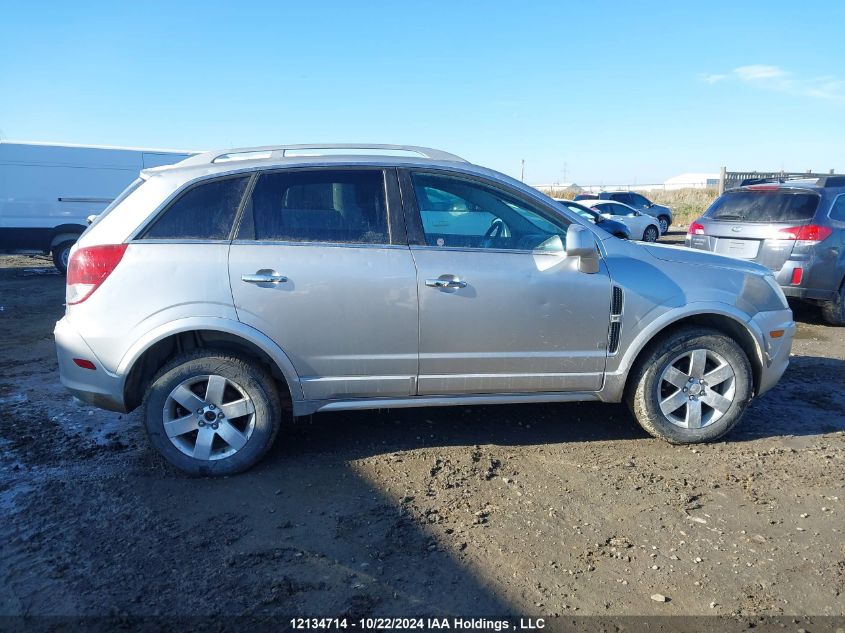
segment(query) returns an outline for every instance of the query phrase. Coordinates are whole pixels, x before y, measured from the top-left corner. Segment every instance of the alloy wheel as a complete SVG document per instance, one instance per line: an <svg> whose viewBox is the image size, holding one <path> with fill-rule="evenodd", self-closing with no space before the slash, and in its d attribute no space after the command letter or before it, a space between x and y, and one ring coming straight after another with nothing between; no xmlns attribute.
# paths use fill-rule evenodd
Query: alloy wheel
<svg viewBox="0 0 845 633"><path fill-rule="evenodd" d="M700 429L714 423L728 411L734 401L736 376L733 368L727 360L716 352L706 349L696 349L680 355L670 362L662 372L656 388L659 407L664 416L674 425L689 429Z"/></svg>
<svg viewBox="0 0 845 633"><path fill-rule="evenodd" d="M163 412L164 429L169 440L183 453L198 460L217 460L231 456L246 444L253 432L255 425L255 405L242 386L220 375L200 375L187 379L175 387L166 399Z"/></svg>

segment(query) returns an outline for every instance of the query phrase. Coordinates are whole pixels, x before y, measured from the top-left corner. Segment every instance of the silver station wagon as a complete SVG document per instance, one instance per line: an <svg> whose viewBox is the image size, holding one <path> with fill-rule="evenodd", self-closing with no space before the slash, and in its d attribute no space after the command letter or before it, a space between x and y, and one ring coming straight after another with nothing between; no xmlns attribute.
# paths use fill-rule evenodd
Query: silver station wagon
<svg viewBox="0 0 845 633"><path fill-rule="evenodd" d="M523 183L444 152L418 147L382 145L256 147L200 154L173 166L147 170L84 232L71 254L67 279L67 311L55 330L62 383L83 401L118 412L140 408L151 443L174 466L191 474L226 475L251 467L269 450L286 414L298 416L337 410L505 403L626 400L639 423L651 434L677 444L717 439L736 424L752 397L772 388L786 368L795 327L783 293L768 270L756 264L695 250L622 241Z"/></svg>

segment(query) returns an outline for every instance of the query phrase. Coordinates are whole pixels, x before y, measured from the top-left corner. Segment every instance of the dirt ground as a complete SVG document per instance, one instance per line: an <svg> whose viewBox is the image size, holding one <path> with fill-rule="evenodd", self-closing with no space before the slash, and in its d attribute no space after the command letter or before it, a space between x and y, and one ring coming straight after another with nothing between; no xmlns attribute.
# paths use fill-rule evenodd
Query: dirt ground
<svg viewBox="0 0 845 633"><path fill-rule="evenodd" d="M822 325L814 309L797 309L799 329L789 370L777 388L754 402L739 427L721 443L677 448L646 436L622 405L575 404L456 408L320 414L286 426L270 456L247 474L219 480L186 478L162 463L148 446L137 412L122 416L77 404L59 383L51 329L63 312L64 281L44 259L0 258L0 615L164 616L173 614L346 616L523 614L549 617L628 615L839 616L845 615L845 331Z"/></svg>

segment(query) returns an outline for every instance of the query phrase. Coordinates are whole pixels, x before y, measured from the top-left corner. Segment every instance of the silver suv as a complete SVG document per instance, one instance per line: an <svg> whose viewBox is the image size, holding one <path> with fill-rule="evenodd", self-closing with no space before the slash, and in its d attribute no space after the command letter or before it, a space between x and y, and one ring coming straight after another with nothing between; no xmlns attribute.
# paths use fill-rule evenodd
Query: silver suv
<svg viewBox="0 0 845 633"><path fill-rule="evenodd" d="M707 210L703 216L690 225L686 240L688 246L756 262L772 270L787 296L815 303L821 307L824 318L833 325L845 326L845 176L828 176L819 178L762 181L725 192Z"/></svg>
<svg viewBox="0 0 845 633"><path fill-rule="evenodd" d="M62 383L80 399L109 410L130 411L140 406L150 440L168 461L187 473L217 475L239 472L256 463L270 448L288 404L294 416L339 410L504 403L626 400L640 424L652 435L677 443L710 441L726 433L740 418L751 398L773 387L786 368L795 327L783 293L769 271L756 264L677 247L637 244L617 239L527 185L444 152L415 146L275 146L207 153L172 166L146 170L80 238L71 255L67 280L67 312L55 329Z"/></svg>

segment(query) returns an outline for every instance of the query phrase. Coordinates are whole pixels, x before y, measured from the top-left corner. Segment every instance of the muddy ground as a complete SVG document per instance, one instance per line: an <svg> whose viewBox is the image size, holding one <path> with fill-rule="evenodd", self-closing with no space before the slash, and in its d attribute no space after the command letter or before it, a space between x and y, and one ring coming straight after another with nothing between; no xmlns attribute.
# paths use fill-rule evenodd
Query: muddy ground
<svg viewBox="0 0 845 633"><path fill-rule="evenodd" d="M287 426L271 454L249 473L221 480L187 478L163 464L149 448L137 412L123 416L77 404L59 385L51 328L63 312L63 281L44 259L0 258L0 615L375 615L490 615L500 613L553 616L687 614L710 615L845 615L845 331L822 325L814 309L798 309L799 331L790 368L776 389L754 402L742 423L722 442L682 449L646 436L622 405L578 404L475 407L321 414Z"/></svg>

